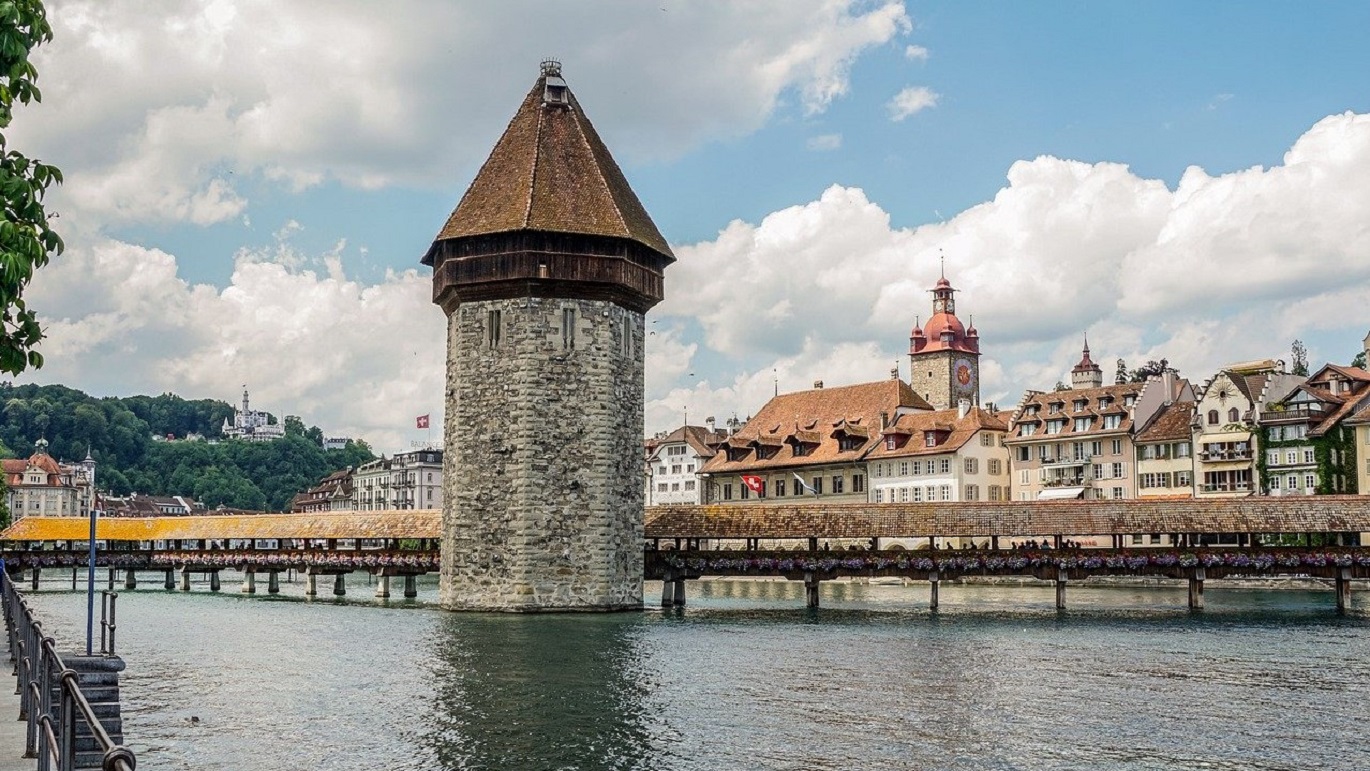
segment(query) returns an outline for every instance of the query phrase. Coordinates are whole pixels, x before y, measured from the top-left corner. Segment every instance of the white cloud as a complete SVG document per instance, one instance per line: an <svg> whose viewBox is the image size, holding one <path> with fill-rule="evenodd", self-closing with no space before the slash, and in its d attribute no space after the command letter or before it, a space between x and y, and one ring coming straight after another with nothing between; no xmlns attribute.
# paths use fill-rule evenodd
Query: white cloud
<svg viewBox="0 0 1370 771"><path fill-rule="evenodd" d="M926 62L930 56L930 51L926 47L910 44L905 49L905 57L910 60Z"/></svg>
<svg viewBox="0 0 1370 771"><path fill-rule="evenodd" d="M896 122L901 121L923 110L937 105L940 95L923 86L911 86L903 89L890 100L886 106L891 119Z"/></svg>
<svg viewBox="0 0 1370 771"><path fill-rule="evenodd" d="M363 189L398 184L446 184L460 168L475 169L525 90L535 81L537 62L549 51L560 52L571 87L601 122L615 151L629 158L671 158L711 138L743 135L759 128L792 93L806 114L817 114L848 91L850 66L862 52L910 29L901 1L785 0L705 7L690 3L645 4L626 0L551 8L530 2L402 5L304 0L283 5L269 0L161 0L133 5L82 0L55 0L48 9L56 37L36 55L45 101L26 110L9 136L33 155L57 162L68 175L60 203L102 223L181 222L208 224L233 220L243 214L248 179L264 179L297 191L332 180Z"/></svg>
<svg viewBox="0 0 1370 771"><path fill-rule="evenodd" d="M170 254L108 239L90 248L71 251L36 275L29 299L42 311L48 337L41 346L48 363L27 379L71 384L98 395L173 392L234 402L238 385L247 382L258 405L279 415L297 414L331 434L351 434L372 441L379 452L406 449L413 416L431 412L438 421L442 412L444 338L445 326L441 311L430 302L430 279L412 270L390 275L377 285L364 285L346 277L338 254L319 256L322 272L285 264L273 249L240 254L230 284L222 290L206 285L191 285L178 277L176 261Z"/></svg>
<svg viewBox="0 0 1370 771"><path fill-rule="evenodd" d="M897 359L907 373L906 344L915 315L925 317L943 253L963 320L973 314L983 342L982 398L1014 405L1026 388L1049 388L1077 362L1082 337L1087 331L1094 356L1111 378L1118 357L1132 367L1164 356L1196 383L1233 361L1288 357L1289 343L1303 338L1314 362L1351 360L1369 322L1355 310L1370 305L1370 233L1363 216L1370 208L1370 116L1347 113L1324 118L1302 135L1277 167L1210 176L1197 168L1189 170L1174 191L1119 164L1070 161L1045 156L1012 164L996 197L946 221L910 229L890 228L888 215L859 189L832 186L817 201L775 212L756 224L734 221L712 241L679 247L667 280L667 300L655 311L664 325L688 319L703 331L697 361L712 355L735 363L733 374L651 392L648 427L669 428L665 406L691 400L714 412L756 412L768 397L772 370L805 374L781 383L790 390L808 387L809 374L833 384L882 377Z"/></svg>
<svg viewBox="0 0 1370 771"><path fill-rule="evenodd" d="M819 135L809 138L806 143L807 149L814 151L827 151L839 149L842 144L842 135L839 133L833 133Z"/></svg>

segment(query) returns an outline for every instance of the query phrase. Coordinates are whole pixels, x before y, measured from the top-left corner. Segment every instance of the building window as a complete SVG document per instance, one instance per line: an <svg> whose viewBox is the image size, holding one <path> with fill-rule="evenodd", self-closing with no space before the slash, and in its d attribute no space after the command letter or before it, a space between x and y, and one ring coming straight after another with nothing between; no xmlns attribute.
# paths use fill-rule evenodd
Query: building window
<svg viewBox="0 0 1370 771"><path fill-rule="evenodd" d="M1120 415L1114 414L1104 416L1103 421L1103 429L1116 429L1120 427L1122 418Z"/></svg>
<svg viewBox="0 0 1370 771"><path fill-rule="evenodd" d="M875 502L878 503L883 503L883 489L877 488L874 492Z"/></svg>
<svg viewBox="0 0 1370 771"><path fill-rule="evenodd" d="M964 472L967 474L974 474L978 472L978 461L974 458L964 458Z"/></svg>
<svg viewBox="0 0 1370 771"><path fill-rule="evenodd" d="M666 483L659 483L657 487L658 492L667 492L669 489L669 485Z"/></svg>
<svg viewBox="0 0 1370 771"><path fill-rule="evenodd" d="M575 344L575 310L571 308L563 308L562 327L563 349L573 349Z"/></svg>
<svg viewBox="0 0 1370 771"><path fill-rule="evenodd" d="M723 486L723 500L733 500L733 485L730 483L725 483Z"/></svg>
<svg viewBox="0 0 1370 771"><path fill-rule="evenodd" d="M1113 487L1111 491L1113 499L1122 499L1124 496L1124 488L1120 487Z"/></svg>
<svg viewBox="0 0 1370 771"><path fill-rule="evenodd" d="M1120 463L1111 463L1112 478L1121 479L1124 475L1124 464Z"/></svg>
<svg viewBox="0 0 1370 771"><path fill-rule="evenodd" d="M694 491L696 488L696 482L692 480L684 482L684 491Z"/></svg>
<svg viewBox="0 0 1370 771"><path fill-rule="evenodd" d="M1093 472L1093 479L1104 479L1104 468L1103 464L1093 464L1092 468Z"/></svg>
<svg viewBox="0 0 1370 771"><path fill-rule="evenodd" d="M1228 421L1231 423L1235 423L1239 422L1240 418L1240 411L1234 407L1229 409L1228 414Z"/></svg>
<svg viewBox="0 0 1370 771"><path fill-rule="evenodd" d="M1027 423L1019 425L1019 436L1029 436L1037 434L1037 425L1034 423Z"/></svg>
<svg viewBox="0 0 1370 771"><path fill-rule="evenodd" d="M988 473L992 475L998 475L1002 473L1002 461L996 458L988 460Z"/></svg>
<svg viewBox="0 0 1370 771"><path fill-rule="evenodd" d="M885 439L885 450L895 450L897 446L896 443L896 439L894 435L888 435Z"/></svg>
<svg viewBox="0 0 1370 771"><path fill-rule="evenodd" d="M1210 410L1207 414L1207 421L1208 425L1218 425L1220 420L1218 410Z"/></svg>
<svg viewBox="0 0 1370 771"><path fill-rule="evenodd" d="M937 445L936 434L934 431L927 431L925 434L925 447L933 447Z"/></svg>
<svg viewBox="0 0 1370 771"><path fill-rule="evenodd" d="M1065 420L1051 420L1047 422L1046 431L1047 434L1052 435L1059 434L1063 429L1065 424Z"/></svg>
<svg viewBox="0 0 1370 771"><path fill-rule="evenodd" d="M1020 471L1020 485L1026 485L1030 484L1030 471L1025 469Z"/></svg>
<svg viewBox="0 0 1370 771"><path fill-rule="evenodd" d="M844 476L836 475L831 477L832 494L840 494L844 492Z"/></svg>
<svg viewBox="0 0 1370 771"><path fill-rule="evenodd" d="M901 487L899 490L899 503L908 502L909 498L909 488L905 487Z"/></svg>
<svg viewBox="0 0 1370 771"><path fill-rule="evenodd" d="M1306 464L1315 463L1314 449L1304 449L1303 454L1303 462Z"/></svg>
<svg viewBox="0 0 1370 771"><path fill-rule="evenodd" d="M501 310L489 310L487 316L487 344L489 348L495 348L499 347L502 337Z"/></svg>
<svg viewBox="0 0 1370 771"><path fill-rule="evenodd" d="M912 487L911 490L911 498L912 502L922 502L923 488L919 487Z"/></svg>
<svg viewBox="0 0 1370 771"><path fill-rule="evenodd" d="M815 496L823 493L823 482L822 477L818 476L812 477L811 484Z"/></svg>
<svg viewBox="0 0 1370 771"><path fill-rule="evenodd" d="M1316 487L1316 479L1314 474L1306 474L1304 477L1304 485L1305 489L1311 491Z"/></svg>
<svg viewBox="0 0 1370 771"><path fill-rule="evenodd" d="M786 494L786 481L782 478L775 480L773 483L775 497L784 497Z"/></svg>
<svg viewBox="0 0 1370 771"><path fill-rule="evenodd" d="M671 483L671 492L680 492L680 483Z"/></svg>
<svg viewBox="0 0 1370 771"><path fill-rule="evenodd" d="M1123 451L1122 448L1122 439L1113 439L1112 442L1112 455L1121 455Z"/></svg>
<svg viewBox="0 0 1370 771"><path fill-rule="evenodd" d="M988 489L989 499L991 501L1001 501L1001 488L997 485L990 485Z"/></svg>
<svg viewBox="0 0 1370 771"><path fill-rule="evenodd" d="M745 483L739 486L739 492L741 500L746 500L750 499L751 495L751 489Z"/></svg>
<svg viewBox="0 0 1370 771"><path fill-rule="evenodd" d="M1081 432L1088 431L1092 422L1092 418L1082 417L1078 417L1074 419L1073 430L1077 432Z"/></svg>
<svg viewBox="0 0 1370 771"><path fill-rule="evenodd" d="M1278 465L1280 461L1280 454L1278 450L1272 450L1268 452L1268 465Z"/></svg>
<svg viewBox="0 0 1370 771"><path fill-rule="evenodd" d="M965 492L964 501L979 501L979 490L978 485L972 485L965 485Z"/></svg>
<svg viewBox="0 0 1370 771"><path fill-rule="evenodd" d="M993 446L994 442L994 436L988 433L982 432L980 436L980 442L981 446Z"/></svg>
<svg viewBox="0 0 1370 771"><path fill-rule="evenodd" d="M1192 487L1191 472L1187 471L1179 471L1175 473L1175 481L1177 487Z"/></svg>
<svg viewBox="0 0 1370 771"><path fill-rule="evenodd" d="M909 476L909 463L905 461L901 461L899 464L899 476Z"/></svg>
<svg viewBox="0 0 1370 771"><path fill-rule="evenodd" d="M1132 545L1143 545L1143 536L1139 534L1134 534L1130 536Z"/></svg>
<svg viewBox="0 0 1370 771"><path fill-rule="evenodd" d="M864 491L864 476L861 474L852 474L852 488L854 493L859 493Z"/></svg>
<svg viewBox="0 0 1370 771"><path fill-rule="evenodd" d="M1031 459L1030 448L1026 446L1018 447L1018 460L1025 463Z"/></svg>
<svg viewBox="0 0 1370 771"><path fill-rule="evenodd" d="M1297 451L1291 450L1286 452L1285 459L1287 464L1293 464L1297 462Z"/></svg>
<svg viewBox="0 0 1370 771"><path fill-rule="evenodd" d="M1273 492L1281 489L1281 477L1277 475L1271 477L1270 482L1270 488ZM1292 485L1290 489L1293 489Z"/></svg>

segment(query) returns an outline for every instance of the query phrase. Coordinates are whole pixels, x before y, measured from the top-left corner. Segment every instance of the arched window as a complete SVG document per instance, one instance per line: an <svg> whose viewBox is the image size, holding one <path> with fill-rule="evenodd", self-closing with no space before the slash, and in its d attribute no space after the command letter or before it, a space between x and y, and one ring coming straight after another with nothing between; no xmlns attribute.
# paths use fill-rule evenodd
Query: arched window
<svg viewBox="0 0 1370 771"><path fill-rule="evenodd" d="M1233 408L1229 409L1228 415L1228 419L1230 423L1234 423L1239 422L1240 418L1240 414L1237 408Z"/></svg>
<svg viewBox="0 0 1370 771"><path fill-rule="evenodd" d="M1209 425L1217 425L1219 422L1219 414L1217 410L1210 410L1208 413L1208 419L1207 421Z"/></svg>

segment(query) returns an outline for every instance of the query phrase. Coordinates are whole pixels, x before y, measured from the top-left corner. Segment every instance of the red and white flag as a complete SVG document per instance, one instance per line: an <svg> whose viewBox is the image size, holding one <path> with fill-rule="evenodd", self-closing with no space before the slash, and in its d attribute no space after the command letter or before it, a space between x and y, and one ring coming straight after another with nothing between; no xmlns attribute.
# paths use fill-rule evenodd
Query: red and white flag
<svg viewBox="0 0 1370 771"><path fill-rule="evenodd" d="M742 475L741 480L746 487L758 494L762 494L764 490L764 481L760 476L752 475Z"/></svg>
<svg viewBox="0 0 1370 771"><path fill-rule="evenodd" d="M421 429L425 429L429 428L429 423L430 415L423 415L416 418L416 428Z"/></svg>

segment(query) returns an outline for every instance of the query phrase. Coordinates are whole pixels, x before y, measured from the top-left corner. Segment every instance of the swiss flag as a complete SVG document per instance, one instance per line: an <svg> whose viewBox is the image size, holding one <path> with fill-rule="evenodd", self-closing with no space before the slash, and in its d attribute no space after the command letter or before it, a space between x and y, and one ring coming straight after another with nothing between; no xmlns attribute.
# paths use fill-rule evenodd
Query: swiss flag
<svg viewBox="0 0 1370 771"><path fill-rule="evenodd" d="M762 494L764 490L764 481L760 476L752 475L743 475L741 479L744 485L757 494Z"/></svg>
<svg viewBox="0 0 1370 771"><path fill-rule="evenodd" d="M429 426L430 415L424 415L416 417L416 428L421 429L427 429Z"/></svg>

